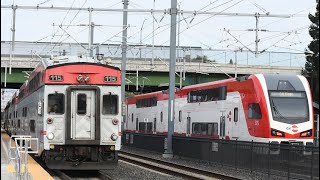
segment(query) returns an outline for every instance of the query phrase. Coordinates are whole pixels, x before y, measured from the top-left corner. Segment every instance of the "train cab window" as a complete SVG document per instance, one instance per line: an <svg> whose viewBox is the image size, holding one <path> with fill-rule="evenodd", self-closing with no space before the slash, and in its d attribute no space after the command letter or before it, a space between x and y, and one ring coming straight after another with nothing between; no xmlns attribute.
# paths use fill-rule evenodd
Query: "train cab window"
<svg viewBox="0 0 320 180"><path fill-rule="evenodd" d="M103 95L103 102L102 113L105 114L118 114L118 97L117 95L113 95L109 94L111 95Z"/></svg>
<svg viewBox="0 0 320 180"><path fill-rule="evenodd" d="M238 108L234 108L234 122L238 122L239 119L238 118L239 114L238 116Z"/></svg>
<svg viewBox="0 0 320 180"><path fill-rule="evenodd" d="M31 132L35 132L35 120L30 120L30 130Z"/></svg>
<svg viewBox="0 0 320 180"><path fill-rule="evenodd" d="M78 95L77 100L77 113L80 114L86 114L87 104L87 95L85 94L78 94L77 97Z"/></svg>
<svg viewBox="0 0 320 180"><path fill-rule="evenodd" d="M49 94L48 97L48 113L59 114L63 114L64 112L64 94L58 93L54 93L56 94Z"/></svg>
<svg viewBox="0 0 320 180"><path fill-rule="evenodd" d="M248 118L251 119L261 119L262 117L262 116L259 104L257 103L251 103L250 105L249 103L248 112Z"/></svg>

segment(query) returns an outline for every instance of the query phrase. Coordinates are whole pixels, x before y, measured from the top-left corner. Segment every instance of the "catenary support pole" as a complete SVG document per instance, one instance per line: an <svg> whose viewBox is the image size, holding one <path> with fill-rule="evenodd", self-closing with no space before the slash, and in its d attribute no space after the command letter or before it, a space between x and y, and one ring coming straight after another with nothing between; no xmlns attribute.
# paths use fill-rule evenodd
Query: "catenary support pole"
<svg viewBox="0 0 320 180"><path fill-rule="evenodd" d="M122 54L121 73L121 103L122 101L121 107L124 107L125 103L125 85L126 79L125 81L126 75L126 71L127 49L127 29L128 13L127 11L123 11L123 21L122 44ZM125 10L128 9L128 4L129 0L123 0L123 7ZM121 132L123 129L125 119L125 115L122 112L122 117Z"/></svg>
<svg viewBox="0 0 320 180"><path fill-rule="evenodd" d="M175 88L175 69L176 61L176 34L177 14L177 0L171 0L171 7L170 11L171 17L170 40L170 56L169 77L170 78L169 85L169 92L168 113L168 128L167 145L164 147L167 147L164 152L163 157L167 158L171 158L173 157L172 144L172 138L174 131L174 108Z"/></svg>

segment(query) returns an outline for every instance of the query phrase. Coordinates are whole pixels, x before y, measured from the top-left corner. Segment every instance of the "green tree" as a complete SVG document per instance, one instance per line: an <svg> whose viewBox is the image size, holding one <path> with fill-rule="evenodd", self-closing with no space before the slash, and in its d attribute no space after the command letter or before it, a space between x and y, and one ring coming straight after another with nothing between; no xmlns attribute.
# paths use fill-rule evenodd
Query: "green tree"
<svg viewBox="0 0 320 180"><path fill-rule="evenodd" d="M309 80L313 95L313 99L317 101L319 101L319 54L319 0L316 0L317 4L316 11L315 15L309 14L309 18L312 23L309 28L309 33L310 35L313 39L308 46L308 51L307 49L305 53L306 57L306 62L305 66L306 72L309 77Z"/></svg>

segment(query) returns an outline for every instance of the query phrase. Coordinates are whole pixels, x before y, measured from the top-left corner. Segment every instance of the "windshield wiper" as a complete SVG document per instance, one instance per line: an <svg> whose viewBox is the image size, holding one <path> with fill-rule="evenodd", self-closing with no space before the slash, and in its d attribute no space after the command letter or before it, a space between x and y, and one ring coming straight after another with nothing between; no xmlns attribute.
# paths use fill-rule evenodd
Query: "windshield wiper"
<svg viewBox="0 0 320 180"><path fill-rule="evenodd" d="M284 119L288 119L284 117L279 111L277 107L274 103L273 99L271 99L271 102L272 108L274 112L273 114L279 118Z"/></svg>

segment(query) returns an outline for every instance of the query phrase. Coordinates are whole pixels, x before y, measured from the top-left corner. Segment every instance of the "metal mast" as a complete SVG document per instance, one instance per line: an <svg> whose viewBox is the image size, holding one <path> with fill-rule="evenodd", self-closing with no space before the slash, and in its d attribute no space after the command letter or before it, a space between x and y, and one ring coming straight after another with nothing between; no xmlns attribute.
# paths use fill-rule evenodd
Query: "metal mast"
<svg viewBox="0 0 320 180"><path fill-rule="evenodd" d="M9 74L13 73L12 72L12 54L14 53L12 53L14 50L15 34L15 28L16 12L17 6L12 5L13 14L12 25L11 32L12 30L12 39L10 49L9 64Z"/></svg>
<svg viewBox="0 0 320 180"><path fill-rule="evenodd" d="M168 113L168 128L167 145L163 157L171 158L173 157L172 144L172 137L174 130L174 108L175 102L174 104L175 92L175 81L176 51L176 35L177 15L177 0L171 0L171 7L170 12L171 16L171 20L170 41L170 59L169 76L170 80L169 85L169 92Z"/></svg>
<svg viewBox="0 0 320 180"><path fill-rule="evenodd" d="M122 44L122 55L121 74L121 99L122 105L121 107L123 108L125 104L125 86L126 78L125 80L126 75L126 71L127 49L127 30L128 12L124 10L127 10L128 8L128 4L129 0L123 0L123 10L124 8L123 15L123 21ZM122 121L121 130L123 130L123 127L125 119L125 116L122 112Z"/></svg>

